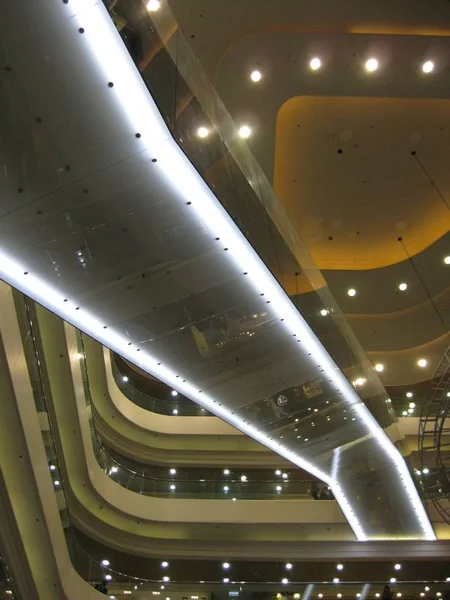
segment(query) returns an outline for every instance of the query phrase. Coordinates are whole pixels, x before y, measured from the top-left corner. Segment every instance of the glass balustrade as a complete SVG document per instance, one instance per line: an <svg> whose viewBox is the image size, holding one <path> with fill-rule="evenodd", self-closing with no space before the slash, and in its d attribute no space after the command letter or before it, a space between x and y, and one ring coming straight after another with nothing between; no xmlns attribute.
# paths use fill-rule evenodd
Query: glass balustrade
<svg viewBox="0 0 450 600"><path fill-rule="evenodd" d="M207 410L176 392L172 394L170 389L166 386L162 384L153 383L147 378L140 376L117 355L111 351L111 368L113 376L117 386L126 397L135 404L146 410L161 414L175 416L213 416ZM158 385L160 389L160 395L166 394L166 398L156 396L154 388Z"/></svg>

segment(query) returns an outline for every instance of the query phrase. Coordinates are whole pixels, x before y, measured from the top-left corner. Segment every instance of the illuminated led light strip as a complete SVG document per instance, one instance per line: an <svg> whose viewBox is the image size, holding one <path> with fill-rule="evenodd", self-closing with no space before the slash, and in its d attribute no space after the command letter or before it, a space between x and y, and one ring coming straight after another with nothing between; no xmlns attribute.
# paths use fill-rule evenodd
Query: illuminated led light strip
<svg viewBox="0 0 450 600"><path fill-rule="evenodd" d="M394 462L423 529L426 539L436 539L403 459L360 399L351 385L320 343L313 332L225 210L170 135L161 116L128 54L103 5L73 0L70 4L78 11L77 17L94 56L105 75L105 81L113 81L115 96L134 131L139 132L153 144L152 152L158 155L157 169L166 177L166 184L176 188L183 200L190 202L190 208L204 224L207 230L213 229L214 237L220 237L221 246L240 271L248 274L247 279L257 293L264 293L266 301L270 301L270 311L283 321L283 327L300 341L300 345L310 352L313 360L323 368L346 402L357 410L368 431L376 437L382 448ZM330 486L357 538L362 541L367 538L338 481L277 441L235 415L231 411L187 381L183 382L172 370L143 350L136 356L137 348L121 335L108 328L94 316L72 303L33 274L5 253L0 251L0 275L9 283L110 348L144 369L282 456L316 476Z"/></svg>

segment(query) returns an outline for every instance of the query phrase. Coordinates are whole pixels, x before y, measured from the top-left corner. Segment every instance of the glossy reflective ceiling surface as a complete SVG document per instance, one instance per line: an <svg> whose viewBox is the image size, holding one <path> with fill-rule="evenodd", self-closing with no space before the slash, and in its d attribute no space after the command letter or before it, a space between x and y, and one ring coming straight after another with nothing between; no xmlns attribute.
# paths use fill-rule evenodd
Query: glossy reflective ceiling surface
<svg viewBox="0 0 450 600"><path fill-rule="evenodd" d="M91 1L54 4L48 0L37 5L15 5L1 15L5 62L1 92L5 102L1 117L3 168L1 176L0 276L79 328L251 436L328 483L359 540L388 537L435 538L405 462L321 343L171 136L104 7ZM238 343L228 352L204 357L196 346L193 331L210 318L227 319L235 324ZM263 403L266 396L276 394L279 411L271 422L264 417ZM248 323L254 314L259 315L257 335L249 335ZM296 400L287 416L282 409L292 394ZM320 432L311 416L323 424Z"/></svg>

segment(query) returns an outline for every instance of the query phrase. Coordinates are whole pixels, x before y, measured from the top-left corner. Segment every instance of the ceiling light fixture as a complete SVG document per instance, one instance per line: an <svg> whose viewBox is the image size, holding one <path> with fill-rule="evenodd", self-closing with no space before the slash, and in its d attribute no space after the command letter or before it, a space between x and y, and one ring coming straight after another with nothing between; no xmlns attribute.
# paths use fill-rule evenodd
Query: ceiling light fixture
<svg viewBox="0 0 450 600"><path fill-rule="evenodd" d="M425 368L426 367L428 363L426 359L422 358L417 361L417 365L421 368Z"/></svg>
<svg viewBox="0 0 450 600"><path fill-rule="evenodd" d="M130 67L129 55L110 23L110 17L99 4L86 7L80 2L80 9L74 16L76 22L99 34L86 37L92 57L106 76L114 79L115 100L135 131L140 131L144 138L152 139L152 144L159 152L157 169L183 199L196 199L192 206L207 229L214 225L214 234L226 239L231 250L228 255L241 269L249 274L249 281L259 288L263 287L271 297L271 309L275 317L283 318L285 330L297 335L308 348L313 360L317 360L348 406L352 406L360 421L379 444L382 451L394 466L405 490L405 501L411 504L426 539L437 539L432 528L403 458L373 417L313 332L245 238L173 138L168 140L168 129L156 106L135 69ZM256 440L307 471L330 486L358 540L362 541L368 539L360 522L338 481L297 452L288 448L254 425L247 422L207 393L200 393L195 382L181 382L169 364L163 364L146 349L136 355L136 347L122 331L106 328L98 315L78 306L57 289L33 273L2 248L0 252L0 277L59 316L170 386L176 385L187 396ZM179 176L173 178L174 170Z"/></svg>
<svg viewBox="0 0 450 600"><path fill-rule="evenodd" d="M170 564L166 561L164 561L161 563L161 567L163 568L167 568L169 565Z"/></svg>
<svg viewBox="0 0 450 600"><path fill-rule="evenodd" d="M250 76L251 80L255 83L259 82L262 78L262 75L260 71L259 70L255 70L251 72Z"/></svg>
<svg viewBox="0 0 450 600"><path fill-rule="evenodd" d="M375 364L375 367L374 367L377 372L382 372L384 369L384 365L380 363Z"/></svg>
<svg viewBox="0 0 450 600"><path fill-rule="evenodd" d="M176 390L172 390L171 393L172 396L174 397L178 396L178 392Z"/></svg>
<svg viewBox="0 0 450 600"><path fill-rule="evenodd" d="M333 580L334 583L339 583L340 579L339 581L339 578L335 577Z"/></svg>
<svg viewBox="0 0 450 600"><path fill-rule="evenodd" d="M339 564L341 563L337 564L336 569L340 571L342 571L344 568L343 564Z"/></svg>
<svg viewBox="0 0 450 600"><path fill-rule="evenodd" d="M407 398L411 398L413 397L413 393L411 392L407 392L406 395Z"/></svg>
<svg viewBox="0 0 450 600"><path fill-rule="evenodd" d="M284 584L288 584L289 582L287 578L284 578L280 581Z"/></svg>
<svg viewBox="0 0 450 600"><path fill-rule="evenodd" d="M174 415L178 415L178 409L174 408L176 409L173 409L172 414Z"/></svg>
<svg viewBox="0 0 450 600"><path fill-rule="evenodd" d="M397 581L395 577L391 577L390 579L390 583L395 583Z"/></svg>
<svg viewBox="0 0 450 600"><path fill-rule="evenodd" d="M244 139L245 139L249 138L251 134L251 130L249 126L245 125L242 125L239 129L239 136Z"/></svg>
<svg viewBox="0 0 450 600"><path fill-rule="evenodd" d="M171 468L169 472L171 476L172 475L175 475L177 471L175 470L177 469Z"/></svg>
<svg viewBox="0 0 450 600"><path fill-rule="evenodd" d="M230 474L230 470L228 469L224 469L223 473L224 475L228 475Z"/></svg>
<svg viewBox="0 0 450 600"><path fill-rule="evenodd" d="M241 479L242 482L247 482L247 477L246 475L242 475L240 479Z"/></svg>
<svg viewBox="0 0 450 600"><path fill-rule="evenodd" d="M293 566L291 563L286 563L285 567L287 570L291 570Z"/></svg>
<svg viewBox="0 0 450 600"><path fill-rule="evenodd" d="M416 406L417 405L413 402L410 402L409 404L409 408L410 408L414 409Z"/></svg>
<svg viewBox="0 0 450 600"><path fill-rule="evenodd" d="M129 380L130 379L126 376L123 376L122 379L123 382L128 382Z"/></svg>
<svg viewBox="0 0 450 600"><path fill-rule="evenodd" d="M101 562L102 566L106 567L110 566L110 561L106 559L103 559Z"/></svg>
<svg viewBox="0 0 450 600"><path fill-rule="evenodd" d="M394 566L394 569L397 570L401 570L401 565L400 563L396 563Z"/></svg>
<svg viewBox="0 0 450 600"><path fill-rule="evenodd" d="M379 66L379 63L377 59L375 58L369 58L365 63L365 67L366 71L371 72L373 72L377 70Z"/></svg>
<svg viewBox="0 0 450 600"><path fill-rule="evenodd" d="M407 284L403 282L404 283L400 283L398 287L400 291L404 291L406 290L408 286Z"/></svg>
<svg viewBox="0 0 450 600"><path fill-rule="evenodd" d="M315 71L319 69L322 65L320 58L316 57L315 57L310 60L309 65L311 69L311 70Z"/></svg>
<svg viewBox="0 0 450 600"><path fill-rule="evenodd" d="M432 61L428 60L429 61L425 61L422 65L422 69L423 73L427 74L432 72L434 69L434 64Z"/></svg>
<svg viewBox="0 0 450 600"><path fill-rule="evenodd" d="M206 138L209 134L209 129L203 126L202 126L197 129L197 136L201 138Z"/></svg>
<svg viewBox="0 0 450 600"><path fill-rule="evenodd" d="M230 564L228 562L224 562L222 565L222 568L226 570L230 568Z"/></svg>
<svg viewBox="0 0 450 600"><path fill-rule="evenodd" d="M354 288L350 288L347 292L348 296L353 297L356 295L356 290Z"/></svg>
<svg viewBox="0 0 450 600"><path fill-rule="evenodd" d="M149 1L146 6L147 10L150 12L155 12L159 10L160 8L160 1L158 0L149 0Z"/></svg>
<svg viewBox="0 0 450 600"><path fill-rule="evenodd" d="M328 310L326 309L322 309L320 312L321 315L324 316L328 315Z"/></svg>
<svg viewBox="0 0 450 600"><path fill-rule="evenodd" d="M447 255L444 259L444 262L446 265L450 265L450 254L448 257Z"/></svg>

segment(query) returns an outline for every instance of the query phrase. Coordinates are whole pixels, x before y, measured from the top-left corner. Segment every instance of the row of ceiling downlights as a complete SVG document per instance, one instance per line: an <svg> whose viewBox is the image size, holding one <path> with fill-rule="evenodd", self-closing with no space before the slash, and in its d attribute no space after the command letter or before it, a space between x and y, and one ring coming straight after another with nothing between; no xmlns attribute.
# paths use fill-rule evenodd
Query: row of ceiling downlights
<svg viewBox="0 0 450 600"><path fill-rule="evenodd" d="M364 68L367 73L375 73L380 67L380 61L374 57L369 57L364 63ZM309 62L309 67L311 71L319 71L323 66L323 62L320 57L312 57ZM421 65L420 71L426 75L432 73L436 67L433 61L428 60ZM262 72L256 69L250 72L249 77L254 84L257 84L263 80L264 76ZM239 128L238 133L241 138L246 139L250 137L252 132L251 128L246 124L242 124ZM198 127L197 134L199 138L206 138L210 134L210 130L204 126Z"/></svg>
<svg viewBox="0 0 450 600"><path fill-rule="evenodd" d="M233 566L228 562L223 562L221 566L223 571L229 571ZM106 568L110 568L110 561L107 559L103 559L100 564ZM169 561L162 561L160 565L161 569L169 569ZM167 574L161 577L161 582L166 583L170 583L170 578ZM289 562L285 564L285 570L290 571L293 569L294 565ZM336 564L336 571L343 571L345 566L341 563ZM399 563L394 564L394 570L398 572L402 569L402 565ZM280 580L283 585L289 584L288 578L284 577ZM338 577L333 577L333 584L340 584L340 578ZM397 577L390 577L390 583L392 584L397 583ZM103 578L108 581L112 581L112 576L108 574ZM225 583L230 583L230 577L224 577L222 581ZM431 591L429 585L424 587L425 592ZM317 597L322 598L324 595L319 593ZM441 593L437 591L436 596L440 597ZM450 582L450 577L447 577L445 581ZM378 593L374 595L377 598L381 596ZM165 585L161 585L161 589L165 589ZM397 593L397 597L401 597L401 593ZM342 594L337 594L337 597L342 597ZM247 582L242 581L238 583L243 584ZM421 593L422 598L425 594L425 593ZM355 596L360 597L360 593Z"/></svg>

